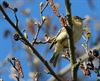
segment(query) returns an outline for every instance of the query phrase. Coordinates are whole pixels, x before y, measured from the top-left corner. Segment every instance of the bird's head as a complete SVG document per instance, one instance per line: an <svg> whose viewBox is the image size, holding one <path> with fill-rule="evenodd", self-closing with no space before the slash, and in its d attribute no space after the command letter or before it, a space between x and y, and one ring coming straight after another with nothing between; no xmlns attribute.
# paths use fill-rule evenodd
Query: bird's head
<svg viewBox="0 0 100 81"><path fill-rule="evenodd" d="M85 19L86 18L82 18L78 16L73 16L72 18L73 26L76 27L82 27L83 23L83 22Z"/></svg>

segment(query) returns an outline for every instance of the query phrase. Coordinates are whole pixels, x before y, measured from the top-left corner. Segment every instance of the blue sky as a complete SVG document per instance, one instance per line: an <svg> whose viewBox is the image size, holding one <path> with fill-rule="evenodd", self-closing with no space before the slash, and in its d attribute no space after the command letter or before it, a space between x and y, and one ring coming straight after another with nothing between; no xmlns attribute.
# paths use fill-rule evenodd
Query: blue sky
<svg viewBox="0 0 100 81"><path fill-rule="evenodd" d="M83 18L87 15L91 16L89 17L94 17L98 20L100 20L100 0L93 0L93 1L95 8L96 9L90 9L90 6L89 8L87 0L71 0L72 6L71 4L72 10L72 15L76 15L75 16L77 15ZM2 15L0 11L0 55L1 53L0 58L0 62L1 64L3 60L5 60L8 55L13 53L12 50L12 39L13 37L4 38L3 35L4 31L7 29L12 30L10 31L15 32L13 28L2 18ZM26 8L30 8L32 10L31 17L33 18L37 18L35 19L40 20L39 5L39 4L41 1L45 2L45 0L31 0L27 1L29 0L25 0L26 2L23 3L27 3L25 5L21 6L15 5L14 1L18 2L15 0L5 0L6 1L12 4L13 6L14 4L14 7L18 6L18 10L17 15L18 13L19 22L20 26L23 26L21 27L22 31L24 28L22 28L22 27L26 27L26 22L25 24L26 17L22 15L21 10L25 9ZM15 52L15 54L14 55L20 59L24 69L25 73L25 75L28 76L27 72L30 70L26 69L26 67L28 67L27 63L26 63L27 61L25 60L27 55L26 56L24 51L23 53L23 47L21 48L19 52ZM57 23L55 24L60 27L61 26L58 20L58 19L50 8L50 7L49 5L45 11L44 10L44 15L47 16L48 16L52 15L54 18L53 23ZM61 14L65 16L66 14L64 0L54 0L56 4L57 3L58 3L60 7L59 10L61 13ZM91 19L90 28L93 33L92 32L93 40L94 41L97 35L96 31L97 31L94 26L94 21L92 20ZM9 11L11 10L6 10L12 20L15 21L13 14ZM8 75L9 73L6 74L2 74L4 75L0 76L4 78L4 81L8 81L7 77L8 78L7 74ZM2 4L2 1L5 1L3 0L0 0L0 4ZM23 2L24 0L18 0L19 2L21 1ZM94 77L90 78L88 78L92 81L91 79L93 78L94 80ZM25 81L27 81L27 77L26 78L25 76ZM41 51L43 50L39 49L37 50ZM21 43L19 42L18 42L17 45ZM25 56L25 58L22 57ZM32 3L30 2L31 1L32 1ZM8 69L11 67L7 68ZM7 78L5 78L6 76Z"/></svg>

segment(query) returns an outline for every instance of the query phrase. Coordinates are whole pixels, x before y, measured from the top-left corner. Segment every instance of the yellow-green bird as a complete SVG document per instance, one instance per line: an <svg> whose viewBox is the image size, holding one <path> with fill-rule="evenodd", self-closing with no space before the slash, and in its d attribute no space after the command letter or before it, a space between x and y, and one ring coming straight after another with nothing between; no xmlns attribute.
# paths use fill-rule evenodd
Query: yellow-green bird
<svg viewBox="0 0 100 81"><path fill-rule="evenodd" d="M66 48L68 47L68 38L69 40L68 34L65 27L62 27L60 30L51 44L50 49L55 45L54 53L51 59L50 58L50 63L52 63L55 68L57 61L57 60L61 51ZM80 41L81 35L82 37L83 27L82 29L83 25L83 20L85 20L77 16L73 16L72 19L73 27L73 31L74 43L76 43L79 39Z"/></svg>

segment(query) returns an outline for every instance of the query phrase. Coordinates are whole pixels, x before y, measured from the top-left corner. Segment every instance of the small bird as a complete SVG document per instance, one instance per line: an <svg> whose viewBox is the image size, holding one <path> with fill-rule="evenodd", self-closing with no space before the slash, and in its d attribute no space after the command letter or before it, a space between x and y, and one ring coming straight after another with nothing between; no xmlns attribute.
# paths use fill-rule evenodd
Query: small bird
<svg viewBox="0 0 100 81"><path fill-rule="evenodd" d="M55 45L54 53L50 60L50 64L51 62L55 68L57 61L57 60L59 56L59 54L63 49L68 48L68 42L69 36L67 31L65 27L63 27L59 30L61 31L58 31L58 33L55 38L52 42L50 48L50 49ZM73 28L73 33L74 43L76 43L79 39L80 41L80 39L82 35L83 27L82 29L83 24L83 20L86 18L83 19L77 16L73 16L72 18Z"/></svg>

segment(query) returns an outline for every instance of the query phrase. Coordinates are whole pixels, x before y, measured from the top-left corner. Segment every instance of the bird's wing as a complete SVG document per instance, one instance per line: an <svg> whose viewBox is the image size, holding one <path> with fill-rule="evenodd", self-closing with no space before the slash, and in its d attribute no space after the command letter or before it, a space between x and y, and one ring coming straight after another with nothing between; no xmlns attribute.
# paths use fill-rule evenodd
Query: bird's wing
<svg viewBox="0 0 100 81"><path fill-rule="evenodd" d="M51 50L54 45L55 43L56 45L56 39L54 39L51 43L50 47L49 47Z"/></svg>
<svg viewBox="0 0 100 81"><path fill-rule="evenodd" d="M57 43L56 38L58 37L62 30L62 27L58 32L56 36L55 37L55 38L52 42L49 48L50 48L51 50L54 45L55 44Z"/></svg>
<svg viewBox="0 0 100 81"><path fill-rule="evenodd" d="M62 27L58 32L56 36L54 37L57 38L62 31Z"/></svg>

